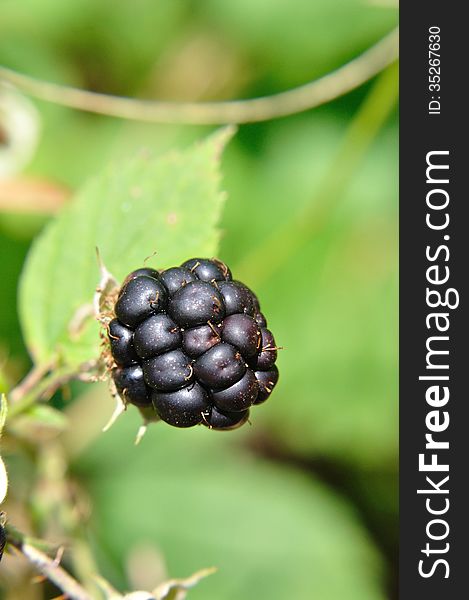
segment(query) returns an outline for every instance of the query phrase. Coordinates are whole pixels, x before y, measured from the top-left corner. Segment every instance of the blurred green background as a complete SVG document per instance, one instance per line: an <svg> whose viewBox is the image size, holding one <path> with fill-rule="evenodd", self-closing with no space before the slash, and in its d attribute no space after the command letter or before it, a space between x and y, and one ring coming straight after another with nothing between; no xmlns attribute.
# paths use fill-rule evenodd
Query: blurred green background
<svg viewBox="0 0 469 600"><path fill-rule="evenodd" d="M105 386L74 384L70 393L57 394L53 402L70 416L70 426L58 434L35 430L35 445L10 437L1 442L12 485L6 509L11 520L28 533L58 542L70 535L74 550L66 567L85 579L95 567L119 589L150 588L167 576L182 577L209 565L219 570L189 593L194 600L311 600L378 600L396 598L397 498L397 77L393 66L370 83L320 108L278 120L241 126L222 159L223 187L228 194L221 224L223 235L219 256L257 293L282 350L278 360L281 378L272 399L254 414L252 425L227 436L204 430L179 431L162 425L151 427L140 447L132 446L139 415L131 410L108 434L99 433L113 404ZM327 73L362 52L395 27L398 13L392 2L376 0L239 0L232 2L217 0L67 0L0 0L0 64L38 78L111 94L180 100L248 98L283 91ZM214 128L137 123L89 114L22 98L0 109L0 160L14 162L0 180L0 365L2 387L15 384L30 368L15 308L18 279L31 241L77 187L111 161L131 155L143 147L157 154L202 138ZM10 600L51 598L59 593L45 584L30 585L31 573L20 559L9 555L0 575L0 597ZM80 516L61 513L63 493L74 502ZM18 113L26 119L26 134L19 125L10 132L6 123ZM21 144L29 144L30 159L21 155Z"/></svg>

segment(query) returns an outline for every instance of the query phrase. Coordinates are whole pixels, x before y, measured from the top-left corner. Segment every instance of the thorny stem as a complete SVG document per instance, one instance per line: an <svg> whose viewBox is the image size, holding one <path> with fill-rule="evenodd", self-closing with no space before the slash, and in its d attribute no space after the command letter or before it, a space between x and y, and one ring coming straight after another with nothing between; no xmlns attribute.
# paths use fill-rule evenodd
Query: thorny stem
<svg viewBox="0 0 469 600"><path fill-rule="evenodd" d="M0 67L0 77L33 97L80 110L122 118L149 122L199 124L222 124L259 122L294 114L313 108L330 101L360 86L398 59L398 27L373 46L351 61L324 76L291 90L268 96L251 99L216 102L171 102L143 100L101 94L39 80L4 67Z"/></svg>
<svg viewBox="0 0 469 600"><path fill-rule="evenodd" d="M49 556L28 542L27 538L22 534L6 525L6 529L7 541L9 545L17 549L29 562L35 566L40 573L59 588L63 592L68 600L93 600L92 598L78 582L66 571L60 565L60 551L55 559L50 558Z"/></svg>

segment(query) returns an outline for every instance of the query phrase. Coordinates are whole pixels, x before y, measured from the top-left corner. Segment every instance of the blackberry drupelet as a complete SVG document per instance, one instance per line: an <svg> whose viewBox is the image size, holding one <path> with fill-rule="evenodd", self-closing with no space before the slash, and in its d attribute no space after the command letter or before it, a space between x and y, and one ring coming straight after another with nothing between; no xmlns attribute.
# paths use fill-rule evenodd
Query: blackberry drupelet
<svg viewBox="0 0 469 600"><path fill-rule="evenodd" d="M248 420L250 407L263 402L269 397L278 380L278 370L275 365L277 350L274 337L261 310L257 296L244 284L233 280L230 269L217 259L195 258L161 272L148 268L137 269L127 276L121 288L114 308L115 316L108 324L109 349L115 364L111 371L116 389L123 401L141 407L152 406L159 418L171 425L183 428L201 424L215 430L229 430L238 428Z"/></svg>

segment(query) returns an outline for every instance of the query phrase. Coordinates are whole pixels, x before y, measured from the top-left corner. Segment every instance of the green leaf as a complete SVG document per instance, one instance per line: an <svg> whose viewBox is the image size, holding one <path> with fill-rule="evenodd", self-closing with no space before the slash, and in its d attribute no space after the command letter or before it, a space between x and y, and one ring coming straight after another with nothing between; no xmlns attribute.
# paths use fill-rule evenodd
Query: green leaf
<svg viewBox="0 0 469 600"><path fill-rule="evenodd" d="M219 570L215 575L199 583L187 596L192 600L238 600L242 598L255 598L309 600L384 600L382 565L378 554L352 508L333 491L314 478L288 467L271 464L242 450L235 442L252 432L248 429L224 435L200 427L182 431L160 424L151 428L137 450L130 445L138 420L137 411L128 411L125 417L76 459L75 468L93 499L93 529L96 533L97 556L101 558L100 571L123 589L129 583L116 575L114 565L122 565L134 545L152 543L165 556L170 576L180 577L204 567L215 566Z"/></svg>
<svg viewBox="0 0 469 600"><path fill-rule="evenodd" d="M48 362L59 356L66 364L75 365L94 358L98 355L98 325L89 318L85 329L74 337L69 326L79 310L91 303L99 277L95 248L99 248L107 268L120 280L130 271L143 265L145 258L156 253L147 264L159 268L175 265L194 255L211 256L217 253L219 234L217 227L223 203L223 195L219 190L219 155L233 131L227 128L187 150L152 159L144 154L108 170L91 181L80 190L71 205L49 224L33 245L21 279L19 304L21 321L28 348L37 363Z"/></svg>

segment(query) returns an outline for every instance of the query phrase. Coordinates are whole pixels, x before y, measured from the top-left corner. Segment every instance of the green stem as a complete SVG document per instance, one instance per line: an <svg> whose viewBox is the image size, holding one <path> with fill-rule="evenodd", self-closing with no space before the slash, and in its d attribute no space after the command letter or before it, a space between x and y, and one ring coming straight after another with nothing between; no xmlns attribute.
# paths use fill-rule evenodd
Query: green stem
<svg viewBox="0 0 469 600"><path fill-rule="evenodd" d="M399 52L398 41L398 27L362 54L334 71L306 84L278 94L250 99L216 102L171 102L142 100L106 95L43 81L0 66L0 78L12 84L21 90L37 98L73 108L111 116L142 121L172 123L199 124L228 124L264 121L305 111L328 102L358 87L396 60Z"/></svg>

